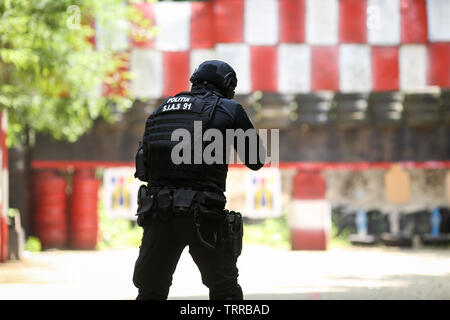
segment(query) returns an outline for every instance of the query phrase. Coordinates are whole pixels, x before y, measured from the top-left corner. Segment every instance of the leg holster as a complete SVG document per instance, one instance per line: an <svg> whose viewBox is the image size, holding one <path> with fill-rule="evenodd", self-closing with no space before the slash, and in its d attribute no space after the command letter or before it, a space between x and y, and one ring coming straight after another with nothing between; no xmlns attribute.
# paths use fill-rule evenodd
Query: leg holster
<svg viewBox="0 0 450 320"><path fill-rule="evenodd" d="M232 211L224 210L225 216L225 224L224 241L227 247L230 248L234 256L237 257L241 254L242 248L243 229L242 214L236 211Z"/></svg>

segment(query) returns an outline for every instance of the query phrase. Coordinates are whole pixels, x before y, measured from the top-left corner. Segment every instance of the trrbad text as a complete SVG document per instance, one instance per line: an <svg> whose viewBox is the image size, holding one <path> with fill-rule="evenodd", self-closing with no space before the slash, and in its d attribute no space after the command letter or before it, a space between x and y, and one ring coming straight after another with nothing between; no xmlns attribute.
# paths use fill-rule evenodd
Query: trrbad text
<svg viewBox="0 0 450 320"><path fill-rule="evenodd" d="M269 314L270 310L269 305L257 305L245 304L233 305L225 304L222 309L218 307L196 306L188 304L185 306L181 307L180 314L183 315L203 315L209 318L213 315L214 312L220 313L224 313L228 315L265 315Z"/></svg>

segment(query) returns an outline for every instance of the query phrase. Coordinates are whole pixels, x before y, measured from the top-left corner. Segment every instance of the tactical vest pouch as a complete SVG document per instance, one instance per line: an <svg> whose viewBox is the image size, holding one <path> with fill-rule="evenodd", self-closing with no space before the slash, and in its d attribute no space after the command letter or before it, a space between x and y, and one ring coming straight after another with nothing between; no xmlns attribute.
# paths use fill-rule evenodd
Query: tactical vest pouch
<svg viewBox="0 0 450 320"><path fill-rule="evenodd" d="M173 190L169 189L161 189L156 196L157 208L156 207L158 217L162 220L164 221L168 219L171 212L172 206Z"/></svg>
<svg viewBox="0 0 450 320"><path fill-rule="evenodd" d="M150 193L148 187L144 185L141 185L138 192L138 207L136 215L138 216L137 221L138 225L142 227L145 223L151 219L152 211L155 202L154 195Z"/></svg>
<svg viewBox="0 0 450 320"><path fill-rule="evenodd" d="M192 209L192 203L197 193L197 191L185 189L176 189L173 195L173 210L174 214L179 215L185 215L190 213Z"/></svg>

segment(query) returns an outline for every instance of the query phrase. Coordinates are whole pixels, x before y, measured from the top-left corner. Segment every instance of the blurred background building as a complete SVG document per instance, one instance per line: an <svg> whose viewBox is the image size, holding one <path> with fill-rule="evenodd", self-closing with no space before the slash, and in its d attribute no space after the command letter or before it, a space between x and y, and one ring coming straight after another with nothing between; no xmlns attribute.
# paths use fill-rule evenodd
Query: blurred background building
<svg viewBox="0 0 450 320"><path fill-rule="evenodd" d="M361 242L372 243L383 235L398 235L396 239L385 237L385 241L410 244L413 235L438 235L449 232L450 174L450 0L212 0L208 1L177 1L145 2L134 4L149 25L156 27L156 34L146 32L139 25L122 21L110 21L106 24L95 23L95 36L92 40L96 50L112 49L123 58L124 64L114 75L115 83L104 84L97 92L106 96L111 94L128 95L134 99L133 107L124 113L117 113L114 124L99 119L92 129L74 143L58 141L44 134L36 135L32 159L32 168L77 172L84 179L94 179L93 169L127 166L132 171L137 145L143 134L145 119L166 97L190 88L189 77L201 62L208 59L221 59L231 64L237 72L238 82L236 99L244 106L257 128L279 129L280 166L278 173L267 173L266 180L248 179L248 184L267 186L272 182L281 204L273 216L286 215L291 230L293 249L326 249L332 223L351 228ZM10 205L27 213L21 197L23 159L19 148L10 151ZM247 213L248 191L242 183L241 166L231 168L227 189L229 206ZM26 229L32 233L33 221L30 213L22 219ZM433 212L439 212L438 230L432 223ZM251 194L267 202L263 190ZM101 189L93 182L90 190ZM131 80L122 75L131 71ZM127 181L111 178L114 183Z"/></svg>

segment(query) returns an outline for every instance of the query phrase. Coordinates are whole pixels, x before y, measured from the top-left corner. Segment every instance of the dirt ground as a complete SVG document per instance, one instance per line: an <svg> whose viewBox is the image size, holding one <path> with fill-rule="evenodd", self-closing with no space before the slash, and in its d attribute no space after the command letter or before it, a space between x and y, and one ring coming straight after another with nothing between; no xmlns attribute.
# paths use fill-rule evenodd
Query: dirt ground
<svg viewBox="0 0 450 320"><path fill-rule="evenodd" d="M347 300L368 299L450 299L450 249L436 249L358 248L332 248L327 251L298 251L282 250L264 246L252 245L245 246L238 262L240 273L240 283L243 288L245 300L267 299L272 300L282 299L287 300L343 299ZM138 291L131 282L134 264L138 254L138 249L122 249L101 251L71 251L57 250L38 253L27 253L23 261L11 261L0 265L0 299L44 299L59 300L74 299L101 300L134 299ZM174 276L169 299L208 299L208 289L201 284L200 275L188 253L184 251Z"/></svg>

